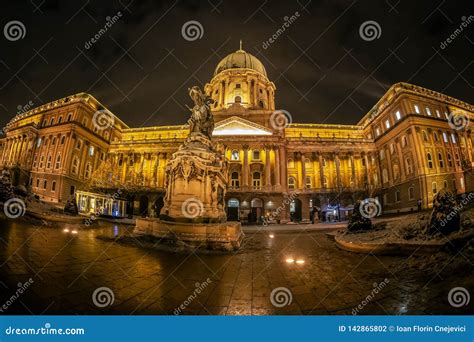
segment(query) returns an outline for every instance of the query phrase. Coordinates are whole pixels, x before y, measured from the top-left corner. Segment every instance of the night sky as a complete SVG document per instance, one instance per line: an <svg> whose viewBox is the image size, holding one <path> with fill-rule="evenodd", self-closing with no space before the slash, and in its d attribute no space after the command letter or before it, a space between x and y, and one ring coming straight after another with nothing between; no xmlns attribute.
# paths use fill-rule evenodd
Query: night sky
<svg viewBox="0 0 474 342"><path fill-rule="evenodd" d="M255 55L265 64L269 78L276 83L276 107L290 112L294 122L333 123L355 124L370 109L393 83L404 81L442 92L470 103L474 103L474 33L474 18L453 41L442 50L440 46L470 15L474 15L472 1L397 1L318 1L314 0L284 1L229 1L223 0L195 1L57 1L34 0L30 1L2 1L0 13L0 128L17 113L19 107L31 103L35 106L78 92L89 92L132 127L184 123L189 113L183 104L191 104L186 88L196 85L202 86L210 80L220 59L238 49L241 38L245 50ZM190 42L182 37L182 25L191 20L199 21L203 28L202 38ZM12 20L20 21L26 29L25 38L14 41L7 40L3 28ZM376 21L382 30L379 38L369 41L362 39L358 29L365 21ZM285 23L285 16L293 16L297 11L300 16L265 50L262 45ZM119 11L123 15L87 50L85 46L107 22L106 16L115 16Z"/></svg>

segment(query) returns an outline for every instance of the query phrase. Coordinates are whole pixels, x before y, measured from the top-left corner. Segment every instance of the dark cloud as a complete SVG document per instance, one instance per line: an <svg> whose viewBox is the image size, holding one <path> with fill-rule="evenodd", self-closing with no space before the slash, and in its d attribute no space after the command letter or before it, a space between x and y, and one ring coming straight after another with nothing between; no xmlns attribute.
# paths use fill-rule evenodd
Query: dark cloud
<svg viewBox="0 0 474 342"><path fill-rule="evenodd" d="M24 40L12 42L0 35L0 126L4 125L17 112L17 107L32 101L36 105L82 91L91 93L131 126L177 124L184 122L188 114L184 107L188 101L186 88L209 81L220 58L237 49L239 39L244 39L244 49L259 57L266 67L269 77L277 86L277 107L289 110L297 122L356 123L394 82L407 81L442 92L468 102L473 103L473 76L472 57L474 37L470 26L443 51L439 46L460 24L463 16L469 16L471 7L468 1L438 3L430 1L317 1L301 0L294 2L270 1L139 1L122 0L118 1L63 2L57 1L34 2L2 2L0 28L12 20L21 20L28 31ZM190 20L198 20L204 28L203 39L187 42L181 35L181 25ZM382 29L381 38L370 42L364 41L359 35L359 25L368 20L377 21ZM297 10L301 15L285 33L265 50L261 45L280 28L286 16L292 16ZM112 16L119 11L124 15L88 50L85 45L105 24L108 16Z"/></svg>

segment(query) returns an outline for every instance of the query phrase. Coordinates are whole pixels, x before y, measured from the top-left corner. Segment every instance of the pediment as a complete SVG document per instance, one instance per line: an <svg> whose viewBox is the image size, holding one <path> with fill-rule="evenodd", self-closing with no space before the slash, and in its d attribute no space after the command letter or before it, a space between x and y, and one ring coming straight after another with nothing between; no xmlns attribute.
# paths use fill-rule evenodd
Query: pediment
<svg viewBox="0 0 474 342"><path fill-rule="evenodd" d="M272 135L272 131L265 127L250 121L243 119L239 117L234 116L216 123L213 133L213 136L243 135L252 135L256 136L261 135Z"/></svg>

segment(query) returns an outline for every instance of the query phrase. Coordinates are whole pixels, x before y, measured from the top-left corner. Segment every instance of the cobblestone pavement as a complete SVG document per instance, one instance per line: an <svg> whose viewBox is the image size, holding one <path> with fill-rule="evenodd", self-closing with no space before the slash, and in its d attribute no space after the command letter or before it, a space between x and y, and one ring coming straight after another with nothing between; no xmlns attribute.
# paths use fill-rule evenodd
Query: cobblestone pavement
<svg viewBox="0 0 474 342"><path fill-rule="evenodd" d="M127 233L128 229L107 222L94 229L78 229L78 234L66 233L63 228L75 229L74 226L45 227L18 220L0 220L0 314L176 314L257 315L280 314L353 314L355 307L358 314L467 314L473 307L454 308L448 304L447 296L451 287L472 285L472 279L461 275L442 279L435 274L403 272L404 258L361 255L339 250L323 231L288 233L275 233L273 238L263 233L247 234L242 251L234 254L182 254L97 239L99 235L115 236ZM93 302L93 292L102 287L108 287L113 293L113 304L99 307ZM100 303L109 304L111 297L104 296L96 298ZM34 281L29 287L18 293L30 277ZM271 292L280 287L287 288L278 294ZM305 263L286 262L291 258Z"/></svg>

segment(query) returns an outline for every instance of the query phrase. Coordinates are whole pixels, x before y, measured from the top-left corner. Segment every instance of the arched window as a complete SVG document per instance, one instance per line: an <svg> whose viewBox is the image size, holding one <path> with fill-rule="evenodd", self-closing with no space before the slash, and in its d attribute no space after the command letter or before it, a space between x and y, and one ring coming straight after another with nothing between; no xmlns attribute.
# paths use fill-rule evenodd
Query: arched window
<svg viewBox="0 0 474 342"><path fill-rule="evenodd" d="M63 136L61 138L60 144L63 145L64 145L65 141L65 138L67 137Z"/></svg>
<svg viewBox="0 0 474 342"><path fill-rule="evenodd" d="M91 174L91 164L89 163L87 163L85 169L85 173L84 175L86 179L90 179L89 178Z"/></svg>
<svg viewBox="0 0 474 342"><path fill-rule="evenodd" d="M439 137L437 133L435 132L433 132L433 137L435 142L438 142L439 141Z"/></svg>
<svg viewBox="0 0 474 342"><path fill-rule="evenodd" d="M395 200L396 202L400 202L401 201L401 197L400 192L401 191L397 190L395 192Z"/></svg>
<svg viewBox="0 0 474 342"><path fill-rule="evenodd" d="M289 160L288 158L288 168L293 168L295 167L294 160L290 158Z"/></svg>
<svg viewBox="0 0 474 342"><path fill-rule="evenodd" d="M427 153L427 158L428 166L431 170L433 167L433 163L431 153Z"/></svg>
<svg viewBox="0 0 474 342"><path fill-rule="evenodd" d="M441 152L438 152L438 156L439 166L440 168L444 168L444 162L443 157Z"/></svg>
<svg viewBox="0 0 474 342"><path fill-rule="evenodd" d="M412 167L411 158L406 158L405 160L406 170L407 174L411 174L412 172Z"/></svg>
<svg viewBox="0 0 474 342"><path fill-rule="evenodd" d="M406 147L408 145L408 141L406 136L403 136L402 139L402 147Z"/></svg>
<svg viewBox="0 0 474 342"><path fill-rule="evenodd" d="M62 121L63 117L61 115L58 120L58 124L62 123Z"/></svg>
<svg viewBox="0 0 474 342"><path fill-rule="evenodd" d="M236 96L234 100L235 103L241 103L242 101L241 96Z"/></svg>
<svg viewBox="0 0 474 342"><path fill-rule="evenodd" d="M40 168L43 168L44 166L44 156L43 154L40 158Z"/></svg>
<svg viewBox="0 0 474 342"><path fill-rule="evenodd" d="M436 182L432 182L432 190L433 194L437 193L437 184Z"/></svg>
<svg viewBox="0 0 474 342"><path fill-rule="evenodd" d="M231 160L236 161L240 160L239 159L239 151L237 150L233 150L231 153Z"/></svg>
<svg viewBox="0 0 474 342"><path fill-rule="evenodd" d="M236 188L238 188L240 186L239 177L239 173L237 172L232 172L231 177L231 187Z"/></svg>
<svg viewBox="0 0 474 342"><path fill-rule="evenodd" d="M294 177L289 177L288 180L288 188L291 189L295 189L296 185L296 182Z"/></svg>
<svg viewBox="0 0 474 342"><path fill-rule="evenodd" d="M448 189L448 184L447 180L444 180L443 183L443 187L444 189Z"/></svg>
<svg viewBox="0 0 474 342"><path fill-rule="evenodd" d="M60 168L61 160L61 155L58 155L56 159L55 168L55 169L59 169Z"/></svg>
<svg viewBox="0 0 474 342"><path fill-rule="evenodd" d="M252 177L253 183L252 183L254 188L260 188L261 184L261 176L259 172L254 172Z"/></svg>
<svg viewBox="0 0 474 342"><path fill-rule="evenodd" d="M451 167L453 166L452 159L452 155L449 153L447 153L448 166Z"/></svg>
<svg viewBox="0 0 474 342"><path fill-rule="evenodd" d="M413 187L409 187L408 192L408 194L409 200L413 200L414 198L414 189Z"/></svg>
<svg viewBox="0 0 474 342"><path fill-rule="evenodd" d="M400 175L399 168L398 164L394 164L393 167L393 176L395 180L398 180Z"/></svg>
<svg viewBox="0 0 474 342"><path fill-rule="evenodd" d="M264 102L260 100L259 102L259 106L260 108L264 108Z"/></svg>
<svg viewBox="0 0 474 342"><path fill-rule="evenodd" d="M73 160L72 167L72 173L76 175L77 175L79 164L79 160L77 156L75 156Z"/></svg>
<svg viewBox="0 0 474 342"><path fill-rule="evenodd" d="M52 164L52 157L53 156L49 155L47 161L47 167L48 169L51 168Z"/></svg>
<svg viewBox="0 0 474 342"><path fill-rule="evenodd" d="M72 113L69 113L67 117L67 120L68 122L72 120Z"/></svg>
<svg viewBox="0 0 474 342"><path fill-rule="evenodd" d="M427 131L422 131L422 135L423 139L424 142L428 142L428 136L426 132Z"/></svg>

